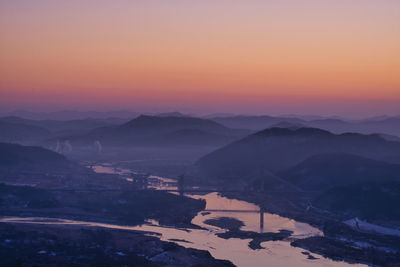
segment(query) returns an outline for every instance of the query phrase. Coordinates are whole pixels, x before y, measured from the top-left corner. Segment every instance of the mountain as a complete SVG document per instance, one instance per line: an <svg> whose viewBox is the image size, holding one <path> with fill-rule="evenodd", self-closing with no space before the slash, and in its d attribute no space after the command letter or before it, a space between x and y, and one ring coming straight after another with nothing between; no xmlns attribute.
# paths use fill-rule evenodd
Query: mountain
<svg viewBox="0 0 400 267"><path fill-rule="evenodd" d="M8 172L9 171L17 170L18 171L46 171L53 170L58 172L63 170L72 168L73 164L64 156L52 151L45 149L41 147L29 146L24 146L16 144L0 143L0 170Z"/></svg>
<svg viewBox="0 0 400 267"><path fill-rule="evenodd" d="M339 116L328 116L314 115L308 114L310 115L304 114L306 115L292 114L282 114L277 117L282 117L297 118L306 121L318 120L327 119L335 119L348 120Z"/></svg>
<svg viewBox="0 0 400 267"><path fill-rule="evenodd" d="M227 127L239 129L260 130L270 127L275 124L279 123L283 121L290 123L297 124L302 124L304 121L300 119L291 117L277 117L262 115L264 116L251 116L240 115L236 116L232 116L228 117L225 116L209 118Z"/></svg>
<svg viewBox="0 0 400 267"><path fill-rule="evenodd" d="M135 145L136 146L170 146L203 145L216 145L224 144L243 136L248 133L247 131L230 129L211 120L189 117L165 117L142 115L121 125L108 127L103 127L95 129L86 135L64 138L69 140L74 144L81 144L90 143L96 141L100 141L102 145L117 146Z"/></svg>
<svg viewBox="0 0 400 267"><path fill-rule="evenodd" d="M356 132L365 134L380 133L390 135L400 136L400 117L383 117L380 119L370 119L358 121L345 121L338 119L325 119L309 121L304 124L310 127L314 127L324 129L336 133L352 132Z"/></svg>
<svg viewBox="0 0 400 267"><path fill-rule="evenodd" d="M178 130L187 129L195 129L207 131L217 133L224 133L230 130L229 129L215 122L210 120L190 117L173 117L163 117L142 115L137 118L130 121L118 127L120 129L132 131L138 134L146 134L149 132L153 132L155 131L164 133Z"/></svg>
<svg viewBox="0 0 400 267"><path fill-rule="evenodd" d="M400 118L400 116L392 116L384 115L380 115L378 116L370 117L363 120L364 121L383 121L387 119L394 118Z"/></svg>
<svg viewBox="0 0 400 267"><path fill-rule="evenodd" d="M280 122L272 125L268 128L286 128L293 129L304 128L305 126L303 124L299 123L293 123L285 121L282 121Z"/></svg>
<svg viewBox="0 0 400 267"><path fill-rule="evenodd" d="M176 112L168 112L156 114L156 116L161 117L191 117L190 115L184 114L180 112L174 111Z"/></svg>
<svg viewBox="0 0 400 267"><path fill-rule="evenodd" d="M326 154L320 154L312 156L286 171L280 173L280 176L299 187L305 190L317 191L329 189L335 187L364 182L400 181L400 165L370 159L346 153L330 153Z"/></svg>
<svg viewBox="0 0 400 267"><path fill-rule="evenodd" d="M349 153L374 159L395 162L400 162L400 143L387 141L378 135L367 135L352 133L341 134L337 135L324 130L313 128L300 128L296 129L282 128L270 128L248 136L238 141L234 142L200 158L196 164L202 174L220 177L229 177L244 178L264 170L275 172L279 172L294 166L309 157L318 154L337 152Z"/></svg>
<svg viewBox="0 0 400 267"><path fill-rule="evenodd" d="M236 114L228 113L211 113L213 114L208 114L203 116L203 118L210 119L220 117L231 117L236 116Z"/></svg>
<svg viewBox="0 0 400 267"><path fill-rule="evenodd" d="M213 120L221 124L231 128L237 128L254 130L258 131L270 127L281 122L285 122L295 124L300 124L307 127L323 129L338 134L348 132L354 132L366 134L380 133L389 135L400 136L400 117L395 117L381 116L383 117L354 121L350 121L339 118L308 117L296 117L292 115L284 116L245 116L239 115L237 116L228 116L230 117L223 116L210 118Z"/></svg>
<svg viewBox="0 0 400 267"><path fill-rule="evenodd" d="M114 125L120 124L127 121L126 119L117 118L95 119L91 118L76 120L36 120L26 119L18 117L12 116L7 117L1 117L0 122L4 122L21 124L39 127L44 128L50 133L52 137L66 135L72 135L83 134L88 132L96 128Z"/></svg>
<svg viewBox="0 0 400 267"><path fill-rule="evenodd" d="M28 143L33 142L47 138L50 134L49 130L37 126L18 123L9 122L0 120L0 142L24 143Z"/></svg>
<svg viewBox="0 0 400 267"><path fill-rule="evenodd" d="M125 119L134 117L139 115L139 113L134 111L123 110L109 111L85 111L67 110L47 112L38 112L23 110L18 110L10 112L3 112L1 116L13 116L20 117L28 119L37 120L79 120L89 118L125 118Z"/></svg>
<svg viewBox="0 0 400 267"><path fill-rule="evenodd" d="M226 144L233 140L229 135L218 134L207 132L201 130L195 129L183 129L179 130L166 134L158 139L161 144L166 144L171 143L169 144L192 145L213 145L217 146L217 145L225 143Z"/></svg>
<svg viewBox="0 0 400 267"><path fill-rule="evenodd" d="M75 120L59 121L52 120L44 121L39 122L45 127L51 131L53 135L59 136L66 135L74 135L87 133L94 129L101 127L105 127L115 125L117 125L121 123L126 122L126 119L117 118L97 119L88 118L88 119Z"/></svg>

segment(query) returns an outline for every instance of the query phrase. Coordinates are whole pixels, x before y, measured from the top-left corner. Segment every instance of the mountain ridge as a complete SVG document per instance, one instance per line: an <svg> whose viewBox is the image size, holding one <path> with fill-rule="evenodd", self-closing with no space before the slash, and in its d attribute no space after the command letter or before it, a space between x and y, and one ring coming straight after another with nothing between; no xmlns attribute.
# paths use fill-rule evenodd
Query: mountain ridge
<svg viewBox="0 0 400 267"><path fill-rule="evenodd" d="M280 128L268 128L234 142L216 150L204 156L197 161L196 165L201 171L212 175L221 176L228 175L243 176L262 170L266 170L274 172L285 170L299 163L309 157L316 154L336 152L344 152L379 160L395 162L400 162L400 143L388 141L376 134L370 135L366 135L355 133L334 134L328 131L315 128L300 128L296 129Z"/></svg>

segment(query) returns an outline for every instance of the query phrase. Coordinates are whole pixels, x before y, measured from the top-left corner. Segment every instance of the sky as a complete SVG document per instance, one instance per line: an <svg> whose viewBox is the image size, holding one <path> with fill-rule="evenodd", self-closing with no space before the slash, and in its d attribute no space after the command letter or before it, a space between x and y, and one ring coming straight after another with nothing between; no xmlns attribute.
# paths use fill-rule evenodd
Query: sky
<svg viewBox="0 0 400 267"><path fill-rule="evenodd" d="M164 108L197 111L247 113L290 113L361 116L383 114L400 115L400 1L394 0L245 0L204 0L200 1L178 0L141 1L131 0L8 0L0 0L0 109L21 109L44 110L75 109L82 110L139 109Z"/></svg>

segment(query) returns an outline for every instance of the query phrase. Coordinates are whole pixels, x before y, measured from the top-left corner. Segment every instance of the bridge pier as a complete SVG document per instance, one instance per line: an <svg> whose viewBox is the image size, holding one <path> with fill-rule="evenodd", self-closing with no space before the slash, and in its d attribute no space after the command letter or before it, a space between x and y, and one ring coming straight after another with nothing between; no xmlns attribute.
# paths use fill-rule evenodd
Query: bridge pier
<svg viewBox="0 0 400 267"><path fill-rule="evenodd" d="M260 207L260 230L262 233L264 226L264 209L261 205Z"/></svg>

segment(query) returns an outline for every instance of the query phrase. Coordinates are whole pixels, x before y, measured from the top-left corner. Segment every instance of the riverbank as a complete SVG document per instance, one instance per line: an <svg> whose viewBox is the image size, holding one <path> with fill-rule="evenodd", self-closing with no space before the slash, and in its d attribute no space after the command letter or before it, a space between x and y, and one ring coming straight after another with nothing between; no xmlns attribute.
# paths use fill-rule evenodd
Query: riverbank
<svg viewBox="0 0 400 267"><path fill-rule="evenodd" d="M144 223L148 219L154 219L165 225L172 225L178 227L194 227L191 223L192 218L200 211L204 209L205 205L204 201L153 190L147 190L139 191L135 190L115 191L78 191L72 190L62 191L40 188L13 186L0 184L0 216L42 217L68 218L80 220L99 221L122 224L136 225Z"/></svg>

